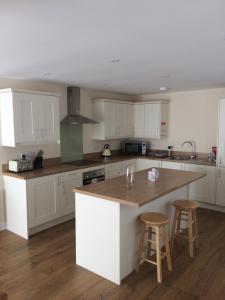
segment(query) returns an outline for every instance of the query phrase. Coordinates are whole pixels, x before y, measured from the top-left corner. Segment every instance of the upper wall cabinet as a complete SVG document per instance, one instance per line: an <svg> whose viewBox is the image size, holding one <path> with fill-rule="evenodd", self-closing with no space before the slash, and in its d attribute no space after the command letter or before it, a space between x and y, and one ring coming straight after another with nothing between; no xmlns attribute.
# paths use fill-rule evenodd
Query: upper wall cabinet
<svg viewBox="0 0 225 300"><path fill-rule="evenodd" d="M158 139L167 136L168 132L168 101L154 101L145 103L143 102L139 103L135 103L134 108L134 136L138 138L144 137L145 138L153 138Z"/></svg>
<svg viewBox="0 0 225 300"><path fill-rule="evenodd" d="M93 107L93 111L94 119L100 123L94 125L94 139L98 140L115 139L131 137L133 136L134 116L133 104L128 102L116 101L104 99L99 99L94 101Z"/></svg>
<svg viewBox="0 0 225 300"><path fill-rule="evenodd" d="M2 146L14 147L19 144L55 143L59 141L59 128L60 124L59 115L59 96L45 93L37 92L14 90L9 89L0 91L0 98L1 108L0 112L1 118L1 126Z"/></svg>

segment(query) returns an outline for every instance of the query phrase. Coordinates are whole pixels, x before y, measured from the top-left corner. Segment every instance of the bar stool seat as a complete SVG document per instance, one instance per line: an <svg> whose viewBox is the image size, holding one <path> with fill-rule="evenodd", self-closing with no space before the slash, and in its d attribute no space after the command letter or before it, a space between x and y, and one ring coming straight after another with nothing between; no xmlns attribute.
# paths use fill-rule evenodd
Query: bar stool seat
<svg viewBox="0 0 225 300"><path fill-rule="evenodd" d="M168 270L172 272L172 265L170 251L169 239L167 229L167 225L169 221L167 215L155 212L142 213L139 217L140 225L140 231L139 246L137 255L136 266L136 271L139 271L140 262L144 261L148 262L157 266L157 280L160 284L162 281L162 272L161 261L165 256L167 259ZM165 251L161 251L161 235L164 242ZM152 260L152 253L156 254L156 260ZM156 246L152 249L152 244Z"/></svg>
<svg viewBox="0 0 225 300"><path fill-rule="evenodd" d="M176 200L173 202L173 206L177 208L184 209L196 209L198 206L195 202L191 200L187 200L183 199L184 200Z"/></svg>
<svg viewBox="0 0 225 300"><path fill-rule="evenodd" d="M168 217L164 214L159 213L155 212L148 212L150 213L145 213L143 214L139 217L142 222L151 225L160 225L167 224L169 220L168 221Z"/></svg>

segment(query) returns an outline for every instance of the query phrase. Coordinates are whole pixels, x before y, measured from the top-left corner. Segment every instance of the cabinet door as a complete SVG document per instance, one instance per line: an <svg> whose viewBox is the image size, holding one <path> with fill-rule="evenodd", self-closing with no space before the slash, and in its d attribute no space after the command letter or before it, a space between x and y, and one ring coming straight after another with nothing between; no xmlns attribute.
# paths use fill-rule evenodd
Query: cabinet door
<svg viewBox="0 0 225 300"><path fill-rule="evenodd" d="M194 200L208 203L215 204L216 192L216 167L210 166L199 165L185 164L185 169L186 171L190 171L202 173L206 174L206 177L204 177L194 182L189 185L189 197Z"/></svg>
<svg viewBox="0 0 225 300"><path fill-rule="evenodd" d="M124 164L123 162L121 163L117 163L109 165L108 164L105 168L105 178L107 179L116 177L124 175Z"/></svg>
<svg viewBox="0 0 225 300"><path fill-rule="evenodd" d="M59 201L60 205L60 215L62 216L70 214L74 212L75 210L75 193L73 192L73 188L82 186L82 179L80 176L80 178L69 180L66 181L62 183L61 184L60 186L61 192L59 193L60 197Z"/></svg>
<svg viewBox="0 0 225 300"><path fill-rule="evenodd" d="M145 137L150 138L160 138L160 104L156 104L150 103L152 104L145 104L145 119L144 117L145 123Z"/></svg>
<svg viewBox="0 0 225 300"><path fill-rule="evenodd" d="M221 206L225 206L225 168L218 168L217 171L217 187L216 200L216 204Z"/></svg>
<svg viewBox="0 0 225 300"><path fill-rule="evenodd" d="M145 105L143 104L135 104L134 107L134 136L136 137L140 137L140 138L145 136Z"/></svg>
<svg viewBox="0 0 225 300"><path fill-rule="evenodd" d="M128 104L126 105L127 107L127 118L126 122L127 126L126 135L128 137L133 137L134 135L134 105L132 104Z"/></svg>
<svg viewBox="0 0 225 300"><path fill-rule="evenodd" d="M113 138L115 135L115 104L112 102L104 102L104 121L104 138Z"/></svg>
<svg viewBox="0 0 225 300"><path fill-rule="evenodd" d="M36 140L47 141L55 141L59 140L59 115L58 98L54 96L37 95L33 95L33 111L34 125L34 129Z"/></svg>
<svg viewBox="0 0 225 300"><path fill-rule="evenodd" d="M139 159L141 158L137 159L137 171L145 170L145 169L161 167L161 161L159 160L143 159Z"/></svg>
<svg viewBox="0 0 225 300"><path fill-rule="evenodd" d="M127 129L128 129L127 125L128 119L128 115L127 104L121 103L114 103L115 107L115 137L121 138L122 137L127 137L128 134Z"/></svg>
<svg viewBox="0 0 225 300"><path fill-rule="evenodd" d="M224 99L220 99L219 104L219 111L218 130L218 150L217 157L218 157L217 161L217 165L221 167L225 167L225 97Z"/></svg>
<svg viewBox="0 0 225 300"><path fill-rule="evenodd" d="M16 143L27 143L31 142L35 140L34 131L33 109L32 98L29 94L21 93L13 93L14 118L15 122L15 137Z"/></svg>
<svg viewBox="0 0 225 300"><path fill-rule="evenodd" d="M173 162L163 161L162 162L162 168L165 168L179 170L184 170L184 163Z"/></svg>
<svg viewBox="0 0 225 300"><path fill-rule="evenodd" d="M143 171L145 169L161 167L161 161L159 160L143 159L142 160L142 167Z"/></svg>
<svg viewBox="0 0 225 300"><path fill-rule="evenodd" d="M38 178L32 179L27 181L28 202L28 206L29 226L30 228L35 226L40 225L55 219L60 216L59 211L58 198L56 194L57 188L57 184L54 176L45 176Z"/></svg>

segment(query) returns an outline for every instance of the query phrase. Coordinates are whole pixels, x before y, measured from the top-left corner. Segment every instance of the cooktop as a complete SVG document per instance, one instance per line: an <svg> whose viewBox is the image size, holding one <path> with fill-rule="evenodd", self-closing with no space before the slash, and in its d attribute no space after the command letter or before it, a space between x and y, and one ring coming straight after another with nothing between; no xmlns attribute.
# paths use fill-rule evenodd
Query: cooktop
<svg viewBox="0 0 225 300"><path fill-rule="evenodd" d="M80 166L89 165L96 164L100 163L98 161L90 160L77 160L73 161L67 162L65 163L68 164Z"/></svg>

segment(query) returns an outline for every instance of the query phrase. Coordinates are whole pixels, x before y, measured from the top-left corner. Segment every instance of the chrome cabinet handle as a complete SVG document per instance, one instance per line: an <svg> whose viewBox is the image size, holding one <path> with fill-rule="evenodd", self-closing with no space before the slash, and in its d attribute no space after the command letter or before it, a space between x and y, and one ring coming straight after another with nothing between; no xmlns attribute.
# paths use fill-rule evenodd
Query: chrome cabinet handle
<svg viewBox="0 0 225 300"><path fill-rule="evenodd" d="M218 172L218 178L221 178L221 169L219 169Z"/></svg>

